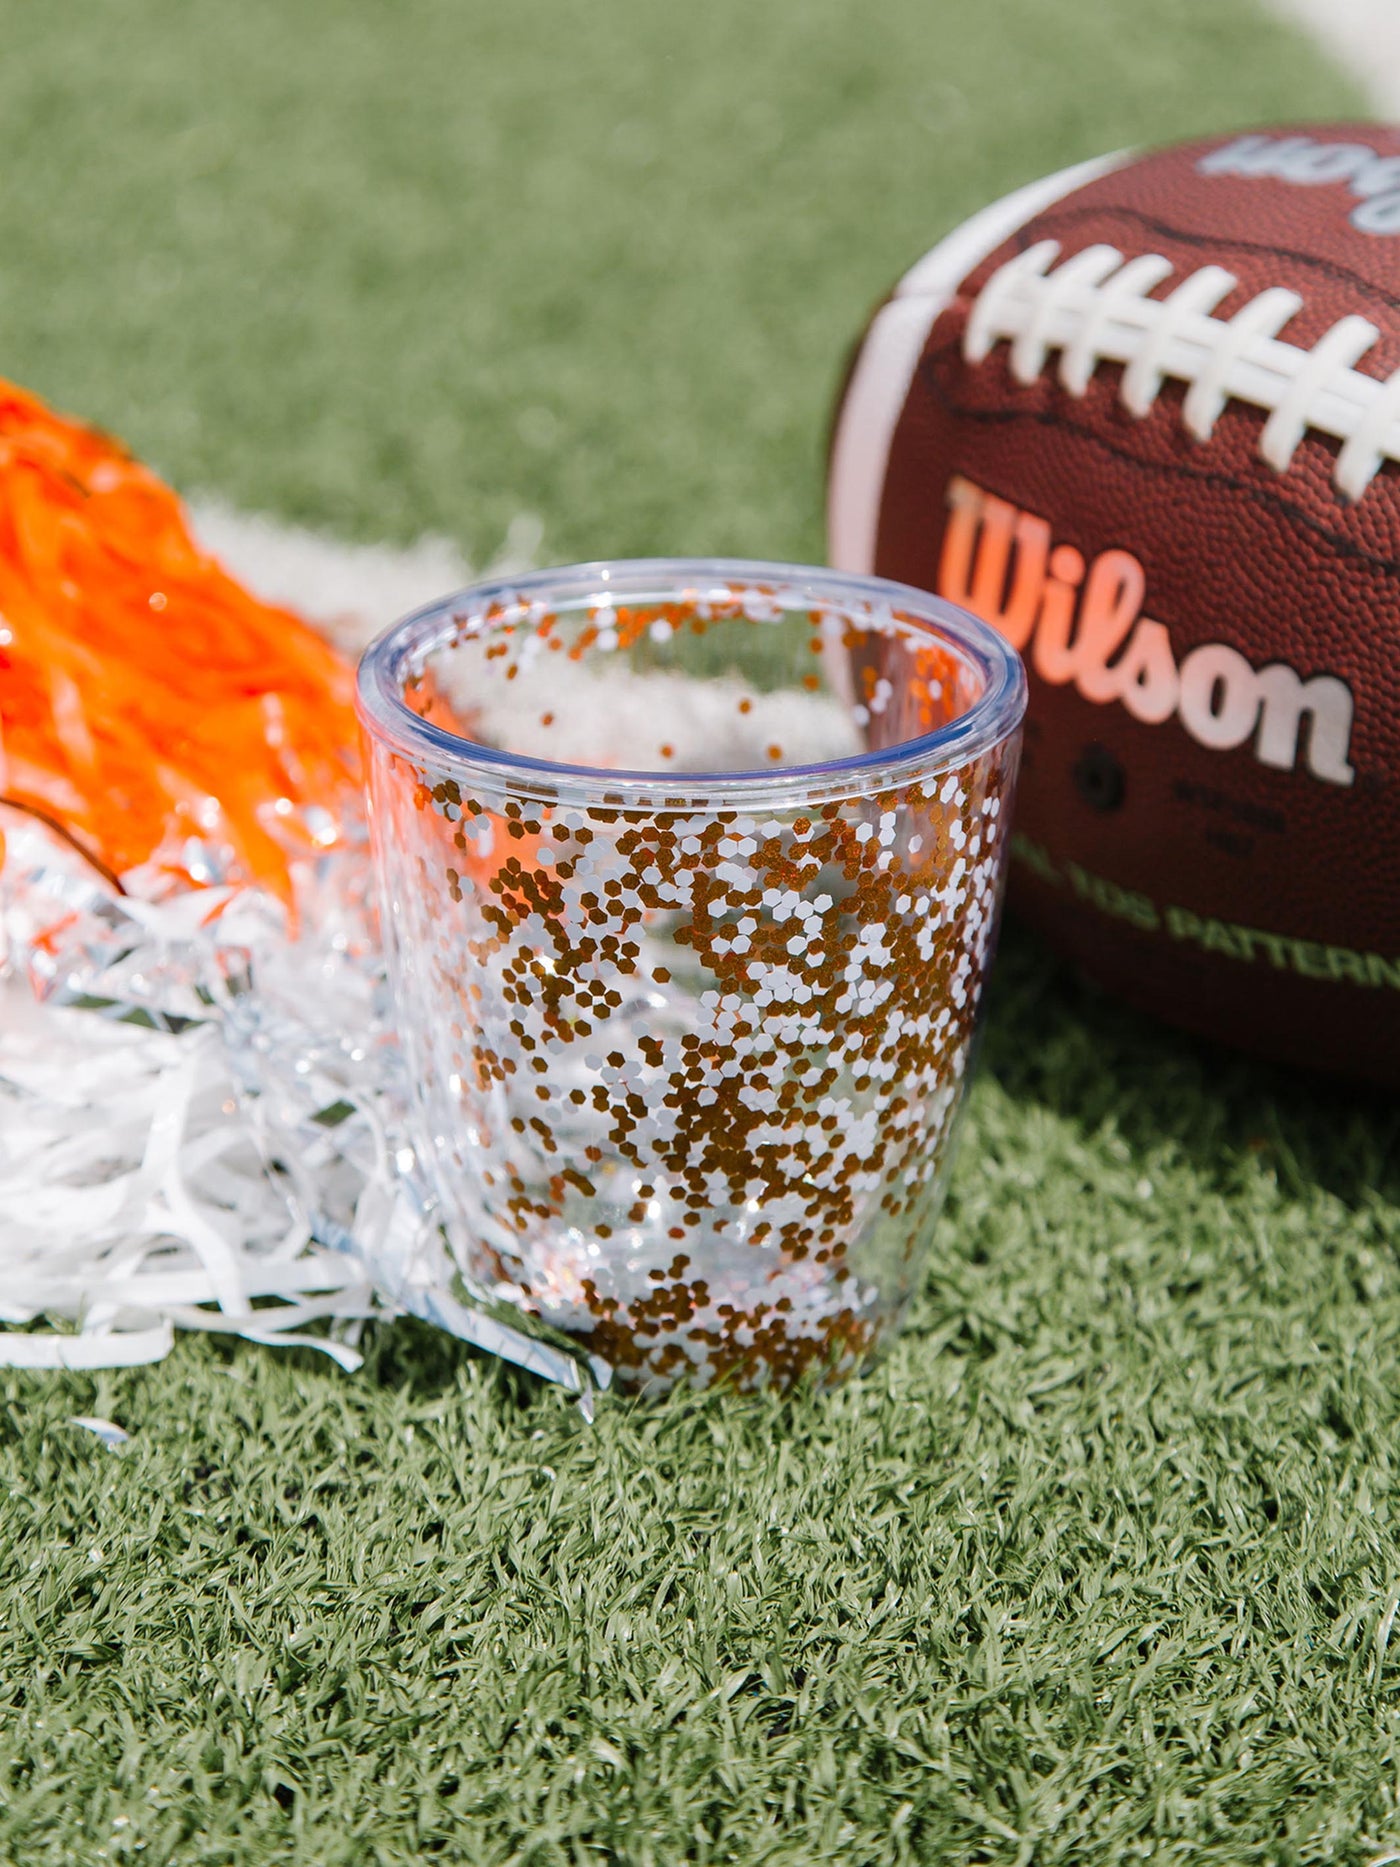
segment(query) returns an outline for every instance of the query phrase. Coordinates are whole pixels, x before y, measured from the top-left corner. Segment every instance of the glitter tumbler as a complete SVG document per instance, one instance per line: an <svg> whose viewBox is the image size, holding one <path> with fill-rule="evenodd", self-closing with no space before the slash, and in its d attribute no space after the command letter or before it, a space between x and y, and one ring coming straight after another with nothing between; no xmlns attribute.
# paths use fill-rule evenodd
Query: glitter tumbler
<svg viewBox="0 0 1400 1867"><path fill-rule="evenodd" d="M649 1389L728 1376L744 1384L850 1369L896 1324L922 1272L944 1185L984 977L995 942L1026 683L1017 657L990 628L938 598L900 585L794 566L728 560L590 564L479 585L407 617L370 647L358 676L383 926L419 1146L461 1271L584 1339L628 1381Z"/></svg>

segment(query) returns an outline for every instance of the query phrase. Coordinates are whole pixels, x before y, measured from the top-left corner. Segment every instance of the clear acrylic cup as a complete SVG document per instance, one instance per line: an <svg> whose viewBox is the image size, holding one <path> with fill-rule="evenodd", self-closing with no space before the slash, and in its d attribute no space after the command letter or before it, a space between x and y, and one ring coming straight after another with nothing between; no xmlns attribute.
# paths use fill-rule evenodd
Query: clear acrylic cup
<svg viewBox="0 0 1400 1867"><path fill-rule="evenodd" d="M973 616L914 588L797 566L717 559L588 564L478 585L409 616L375 641L358 675L378 879L396 1018L412 1082L417 1144L436 1184L449 1241L463 1271L582 1338L626 1380L650 1389L729 1376L744 1384L850 1369L895 1326L919 1279L942 1196L985 973L994 949L1026 685L1016 653Z"/></svg>

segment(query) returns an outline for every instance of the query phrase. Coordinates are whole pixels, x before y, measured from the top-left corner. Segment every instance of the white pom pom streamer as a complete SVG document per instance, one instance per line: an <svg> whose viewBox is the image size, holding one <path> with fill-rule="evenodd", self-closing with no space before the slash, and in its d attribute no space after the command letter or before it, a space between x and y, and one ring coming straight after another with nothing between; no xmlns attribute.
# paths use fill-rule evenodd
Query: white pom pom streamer
<svg viewBox="0 0 1400 1867"><path fill-rule="evenodd" d="M464 1283L446 1249L401 1122L397 1051L384 1018L379 956L364 924L362 852L344 849L301 878L307 937L289 939L281 909L255 890L211 889L158 902L115 893L42 824L4 811L8 850L0 888L0 922L11 964L0 976L0 1323L50 1327L0 1330L0 1366L104 1368L160 1359L178 1327L229 1332L263 1343L316 1347L351 1369L361 1361L355 1343L364 1320L408 1311L575 1391L589 1411L591 1384L606 1384L608 1370L533 1337L523 1315L497 1313L520 1293L480 1291Z"/></svg>
<svg viewBox="0 0 1400 1867"><path fill-rule="evenodd" d="M239 1117L223 1048L213 1027L189 1027L178 1033L111 1022L75 1008L40 1009L16 980L0 989L0 1091L5 1112L0 1137L0 1321L26 1324L41 1316L81 1325L79 1334L0 1332L0 1366L92 1368L156 1360L170 1349L173 1326L227 1329L254 1339L310 1343L352 1368L360 1359L346 1338L298 1334L305 1325L333 1315L342 1327L374 1313L369 1280L351 1258L311 1244L305 1223L290 1220L286 1198L272 1184Z"/></svg>
<svg viewBox="0 0 1400 1867"><path fill-rule="evenodd" d="M115 1003L63 1003L64 986L42 1004L22 976L0 976L0 1321L26 1325L41 1317L74 1325L74 1331L0 1331L0 1366L91 1368L154 1361L170 1349L174 1326L227 1329L255 1340L314 1344L347 1367L359 1365L352 1335L376 1307L367 1272L354 1259L315 1243L262 1161L239 1105L218 1026ZM11 828L6 894L8 933L17 949L26 930L15 871L37 886L46 875L57 887L85 886L44 831ZM167 948L186 945L187 898L164 907L139 904L144 930ZM301 1333L329 1316L336 1324L330 1335Z"/></svg>

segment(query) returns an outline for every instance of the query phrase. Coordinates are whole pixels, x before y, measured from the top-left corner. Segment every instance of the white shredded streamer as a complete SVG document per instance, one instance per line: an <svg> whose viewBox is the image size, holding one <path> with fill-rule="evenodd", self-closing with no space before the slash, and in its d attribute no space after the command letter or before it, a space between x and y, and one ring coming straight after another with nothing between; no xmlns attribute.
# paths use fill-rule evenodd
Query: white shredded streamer
<svg viewBox="0 0 1400 1867"><path fill-rule="evenodd" d="M280 906L253 888L237 894L211 923L184 895L162 902L117 895L45 826L0 808L7 844L0 912L10 962L0 977L0 1323L31 1327L0 1329L0 1365L58 1369L131 1365L167 1354L176 1328L230 1332L260 1343L316 1347L352 1370L364 1320L409 1311L574 1390L587 1410L609 1371L533 1336L525 1320L499 1314L520 1292L478 1290L465 1282L443 1240L408 1137L380 958L364 908L365 854L353 841L299 876L304 935L290 938Z"/></svg>
<svg viewBox="0 0 1400 1867"><path fill-rule="evenodd" d="M129 1432L116 1423L99 1416L71 1416L67 1423L96 1437L108 1451L119 1452L130 1440L131 1436Z"/></svg>
<svg viewBox="0 0 1400 1867"><path fill-rule="evenodd" d="M169 1028L102 1015L102 1007L37 999L21 975L0 978L0 1322L66 1322L73 1330L0 1331L0 1364L33 1368L99 1368L157 1360L170 1350L175 1326L217 1327L260 1339L311 1341L349 1369L359 1364L351 1335L377 1308L367 1271L351 1257L316 1244L261 1158L237 1096L220 1030L212 1021ZM9 824L11 863L33 866L45 832L17 830ZM307 1337L300 1330L332 1314L339 1332Z"/></svg>

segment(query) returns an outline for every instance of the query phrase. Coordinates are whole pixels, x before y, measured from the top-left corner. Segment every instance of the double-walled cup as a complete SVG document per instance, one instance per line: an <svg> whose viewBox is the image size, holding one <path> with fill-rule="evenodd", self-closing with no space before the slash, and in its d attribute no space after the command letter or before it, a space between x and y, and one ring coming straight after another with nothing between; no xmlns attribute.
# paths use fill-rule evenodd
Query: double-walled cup
<svg viewBox="0 0 1400 1867"><path fill-rule="evenodd" d="M852 1367L897 1323L922 1272L940 1203L1002 891L1025 684L1018 658L990 628L942 600L904 586L785 564L681 560L589 564L478 585L407 617L368 650L358 678L382 911L397 1021L412 1083L417 1134L461 1268L585 1339L627 1379L650 1388L726 1375L747 1383Z"/></svg>

